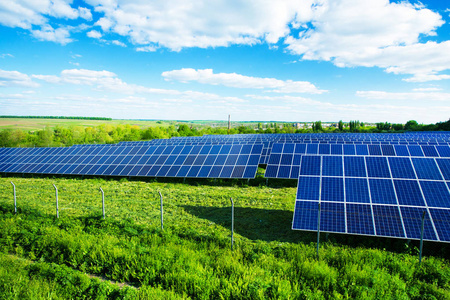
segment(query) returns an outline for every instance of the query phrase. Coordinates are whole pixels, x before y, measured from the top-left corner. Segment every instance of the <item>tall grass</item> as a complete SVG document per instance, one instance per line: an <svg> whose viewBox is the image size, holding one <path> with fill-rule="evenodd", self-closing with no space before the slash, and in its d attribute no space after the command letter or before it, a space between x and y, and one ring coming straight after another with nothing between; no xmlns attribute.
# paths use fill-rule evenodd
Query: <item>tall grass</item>
<svg viewBox="0 0 450 300"><path fill-rule="evenodd" d="M450 275L448 246L434 243L425 243L425 256L422 265L418 264L416 243L390 239L333 235L321 244L319 260L316 255L314 234L290 230L295 193L295 187L273 188L262 186L220 186L173 183L104 180L100 179L0 178L0 252L33 262L31 266L45 264L38 269L60 268L65 271L92 274L136 287L120 292L112 285L110 294L96 291L96 283L89 282L77 288L54 292L73 297L84 296L93 298L103 296L125 298L129 295L190 298L197 299L333 299L348 298L381 299L450 299ZM24 280L34 280L46 291L55 291L43 286L60 284L43 276L41 271L32 271L34 267L21 266ZM235 200L235 251L230 250L230 196ZM16 184L19 214L13 215L12 190L10 180ZM164 232L160 229L159 190L164 196ZM55 196L52 182L59 188L60 219L55 219ZM106 207L106 220L101 219L101 196L99 186L105 191ZM0 272L0 279L4 286L16 286L12 278Z"/></svg>

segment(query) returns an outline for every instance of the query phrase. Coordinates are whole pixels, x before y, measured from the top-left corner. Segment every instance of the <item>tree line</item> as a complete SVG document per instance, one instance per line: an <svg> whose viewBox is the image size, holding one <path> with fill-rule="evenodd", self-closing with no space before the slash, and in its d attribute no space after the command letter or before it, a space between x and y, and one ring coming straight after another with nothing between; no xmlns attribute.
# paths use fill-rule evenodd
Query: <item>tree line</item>
<svg viewBox="0 0 450 300"><path fill-rule="evenodd" d="M4 116L0 116L0 118L15 118L34 119L67 119L86 120L104 120L108 121L112 120L112 118L102 117L90 117L70 116L14 116L2 115Z"/></svg>
<svg viewBox="0 0 450 300"><path fill-rule="evenodd" d="M0 130L0 147L54 147L71 146L77 144L110 144L125 141L137 141L157 139L167 139L182 136L191 136L237 134L282 133L302 133L323 132L328 133L351 132L379 133L384 132L427 131L450 131L450 121L427 125L422 125L413 120L404 124L378 123L374 126L368 126L359 121L352 121L345 123L341 121L325 128L321 121L313 122L309 128L295 128L292 123L271 123L264 126L260 123L247 126L242 125L229 130L225 127L218 127L200 126L196 127L185 124L142 128L136 125L118 125L104 124L92 127L74 126L57 126L53 128L47 127L41 130L33 131L27 131L19 129L6 129Z"/></svg>

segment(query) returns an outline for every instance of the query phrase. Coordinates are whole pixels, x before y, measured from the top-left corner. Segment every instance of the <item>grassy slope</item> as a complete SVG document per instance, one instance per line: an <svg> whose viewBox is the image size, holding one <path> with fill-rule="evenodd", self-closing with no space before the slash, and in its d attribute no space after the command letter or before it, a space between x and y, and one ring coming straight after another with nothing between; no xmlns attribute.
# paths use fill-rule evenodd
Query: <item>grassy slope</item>
<svg viewBox="0 0 450 300"><path fill-rule="evenodd" d="M331 235L328 241L321 244L320 259L315 258L315 234L290 230L295 192L295 188L282 188L235 186L191 185L176 183L109 181L94 179L46 179L0 178L0 248L3 253L12 253L20 257L95 274L121 282L129 282L145 291L168 293L175 297L188 297L204 299L229 298L257 299L270 298L362 298L369 299L392 298L399 299L431 297L450 299L450 271L448 257L449 246L425 243L425 258L422 266L418 265L416 242L408 244L403 241L377 238ZM231 253L229 245L230 197L236 202L235 219L235 251ZM160 227L158 190L163 193L165 230L161 232ZM16 183L19 215L12 215L12 189L9 181ZM55 220L55 197L52 183L56 184L59 192L60 220ZM101 196L99 186L105 191L107 220L101 220ZM0 280L11 280L4 277L0 274Z"/></svg>

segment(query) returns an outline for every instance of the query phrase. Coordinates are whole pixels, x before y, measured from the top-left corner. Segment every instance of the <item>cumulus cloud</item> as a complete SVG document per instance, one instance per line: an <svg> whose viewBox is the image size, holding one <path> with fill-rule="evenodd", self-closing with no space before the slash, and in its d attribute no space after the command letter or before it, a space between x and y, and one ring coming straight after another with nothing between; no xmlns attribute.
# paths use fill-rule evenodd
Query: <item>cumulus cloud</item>
<svg viewBox="0 0 450 300"><path fill-rule="evenodd" d="M106 0L86 0L99 12L105 15L94 24L101 27L103 31L110 31L121 35L130 37L135 44L151 46L162 46L177 51L187 47L198 47L202 48L243 44L251 45L262 42L275 43L288 34L291 21L296 19L307 19L314 0L299 1L295 0L272 1L253 1L236 3L225 1L212 1L204 0L187 2L183 0L149 1L144 0L129 2L124 1L118 2Z"/></svg>
<svg viewBox="0 0 450 300"><path fill-rule="evenodd" d="M99 39L103 36L102 35L99 31L93 30L92 30L88 32L87 33L86 35L91 38Z"/></svg>
<svg viewBox="0 0 450 300"><path fill-rule="evenodd" d="M58 28L54 29L52 26L48 25L43 25L40 30L31 30L32 35L39 40L44 41L49 41L58 43L64 45L73 41L74 40L70 38L70 33L68 29L66 28Z"/></svg>
<svg viewBox="0 0 450 300"><path fill-rule="evenodd" d="M34 88L35 87L39 87L39 83L33 82L31 78L26 74L16 71L11 71L1 70L0 68L0 87L10 87L19 86L30 87Z"/></svg>
<svg viewBox="0 0 450 300"><path fill-rule="evenodd" d="M166 80L175 80L183 82L195 81L203 84L218 85L222 85L230 87L238 88L269 89L274 92L283 93L303 93L320 94L326 92L325 90L319 90L316 86L309 82L303 81L281 80L273 78L250 77L234 73L214 73L212 69L202 69L182 68L184 69L163 72L162 75Z"/></svg>
<svg viewBox="0 0 450 300"><path fill-rule="evenodd" d="M417 89L412 92L397 92L375 91L357 91L356 94L357 96L368 99L387 100L405 100L412 101L416 100L425 101L444 101L450 103L450 93L438 92L434 89Z"/></svg>
<svg viewBox="0 0 450 300"><path fill-rule="evenodd" d="M330 61L340 67L348 67L359 66L384 68L388 72L398 74L410 74L414 76L406 81L423 81L447 79L447 76L436 75L437 72L450 68L450 62L447 54L449 50L449 42L438 43L434 42L420 43L418 38L426 36L435 36L437 28L445 23L440 15L420 5L413 5L407 2L392 3L387 0L374 1L370 0L341 0L337 1L322 1L314 10L310 23L304 24L305 28L295 35L291 34L285 41L288 50L297 55L301 55L303 60L321 60Z"/></svg>
<svg viewBox="0 0 450 300"><path fill-rule="evenodd" d="M105 91L123 94L144 94L167 95L195 98L198 99L211 97L213 94L191 91L182 91L167 89L162 89L149 87L128 83L119 78L115 73L109 71L103 70L102 71L82 69L66 69L68 70L63 70L59 76L53 75L44 75L38 74L32 75L32 77L41 80L54 84L68 84L92 86L95 89L101 91Z"/></svg>
<svg viewBox="0 0 450 300"><path fill-rule="evenodd" d="M61 25L55 30L50 23L50 18L62 19L65 20L70 19L72 20L80 18L87 20L92 20L92 13L88 8L82 7L75 8L71 7L72 1L62 0L44 0L40 1L30 0L23 0L19 1L13 0L4 0L0 2L0 24L9 27L17 27L29 30L33 36L42 41L52 41L57 43L66 44L73 41L70 37L69 27ZM58 21L52 23L58 24ZM38 29L34 27L39 27Z"/></svg>

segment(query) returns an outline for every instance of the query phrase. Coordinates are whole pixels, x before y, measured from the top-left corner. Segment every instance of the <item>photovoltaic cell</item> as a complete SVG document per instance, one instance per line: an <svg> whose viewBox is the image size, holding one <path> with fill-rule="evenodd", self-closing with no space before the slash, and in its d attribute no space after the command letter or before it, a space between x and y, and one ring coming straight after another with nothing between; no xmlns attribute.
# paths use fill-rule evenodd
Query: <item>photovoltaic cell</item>
<svg viewBox="0 0 450 300"><path fill-rule="evenodd" d="M347 205L346 203L348 233L358 234L365 235L374 235L374 226L371 207L370 205L360 204L356 204L348 203Z"/></svg>
<svg viewBox="0 0 450 300"><path fill-rule="evenodd" d="M345 181L345 190L346 202L366 203L370 203L370 199L368 186L368 182L366 178L346 178Z"/></svg>

